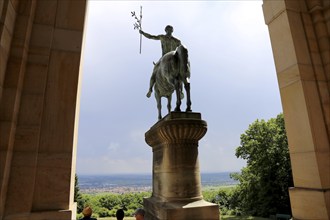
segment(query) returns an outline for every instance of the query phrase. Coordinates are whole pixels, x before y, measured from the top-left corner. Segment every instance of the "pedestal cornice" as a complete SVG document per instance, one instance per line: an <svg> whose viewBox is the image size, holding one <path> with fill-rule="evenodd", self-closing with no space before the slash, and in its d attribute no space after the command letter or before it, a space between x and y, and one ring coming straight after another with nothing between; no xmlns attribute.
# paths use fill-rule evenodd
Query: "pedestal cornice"
<svg viewBox="0 0 330 220"><path fill-rule="evenodd" d="M178 143L182 144L187 143L193 144L198 142L206 133L207 129L207 125L206 121L202 120L200 113L172 112L159 121L153 126L145 134L145 139L148 145L154 147L162 143L169 143L173 144Z"/></svg>

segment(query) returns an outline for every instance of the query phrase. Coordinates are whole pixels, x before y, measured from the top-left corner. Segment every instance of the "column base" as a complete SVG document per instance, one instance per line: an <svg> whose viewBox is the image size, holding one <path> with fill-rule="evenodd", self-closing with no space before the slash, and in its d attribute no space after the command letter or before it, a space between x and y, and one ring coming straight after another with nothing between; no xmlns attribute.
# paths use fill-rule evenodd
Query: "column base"
<svg viewBox="0 0 330 220"><path fill-rule="evenodd" d="M60 211L52 211L36 212L20 214L16 214L4 217L4 220L76 220L76 213L75 213L70 210L62 210Z"/></svg>
<svg viewBox="0 0 330 220"><path fill-rule="evenodd" d="M166 220L170 219L181 220L219 220L220 218L219 208L217 204L209 203L204 200L190 201L163 201L155 197L149 198L144 198L144 207L146 211L145 219L152 220Z"/></svg>
<svg viewBox="0 0 330 220"><path fill-rule="evenodd" d="M78 203L73 203L71 209L69 210L48 211L41 211L37 212L25 213L15 214L7 216L4 217L3 220L76 220L77 204Z"/></svg>
<svg viewBox="0 0 330 220"><path fill-rule="evenodd" d="M330 189L321 190L319 189L313 189L305 188L293 187L289 189L291 205L292 213L294 219L301 219L301 220L305 219L323 220L330 219Z"/></svg>

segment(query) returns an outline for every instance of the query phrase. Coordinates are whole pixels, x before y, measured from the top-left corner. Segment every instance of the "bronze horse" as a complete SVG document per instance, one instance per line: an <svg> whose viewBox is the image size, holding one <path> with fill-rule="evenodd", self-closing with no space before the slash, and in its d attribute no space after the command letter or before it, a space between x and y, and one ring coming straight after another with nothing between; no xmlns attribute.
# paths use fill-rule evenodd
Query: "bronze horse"
<svg viewBox="0 0 330 220"><path fill-rule="evenodd" d="M181 45L175 49L177 50L166 53L155 65L153 72L153 77L155 77L155 82L154 86L155 96L157 102L158 114L158 119L162 119L161 110L161 97L166 97L168 101L167 107L169 114L171 110L171 104L172 92L176 91L177 100L176 101L176 106L174 111L181 111L180 107L181 105L181 99L183 99L183 84L186 92L187 106L186 111L191 112L190 88L190 84L189 80L190 76L190 63L188 57L188 51L186 47ZM150 93L146 96L150 97Z"/></svg>

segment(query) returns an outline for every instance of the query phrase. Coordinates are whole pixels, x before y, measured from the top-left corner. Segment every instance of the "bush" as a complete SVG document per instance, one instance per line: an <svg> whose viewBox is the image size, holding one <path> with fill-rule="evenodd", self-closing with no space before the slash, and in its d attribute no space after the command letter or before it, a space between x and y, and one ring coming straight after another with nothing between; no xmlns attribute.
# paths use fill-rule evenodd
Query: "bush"
<svg viewBox="0 0 330 220"><path fill-rule="evenodd" d="M87 206L88 205L92 207L93 211L93 216L106 217L114 217L117 210L121 208L125 210L125 216L132 216L135 210L143 206L143 198L151 196L151 192L142 192L140 193L130 193L122 194L106 193L93 195L87 194L82 194L83 206ZM80 213L79 216L83 216Z"/></svg>
<svg viewBox="0 0 330 220"><path fill-rule="evenodd" d="M102 207L98 209L97 208L97 213L99 217L110 217L111 215L110 211L106 208Z"/></svg>
<svg viewBox="0 0 330 220"><path fill-rule="evenodd" d="M229 209L231 209L230 202L232 198L233 192L232 194L233 188L234 187L229 187L231 188L221 188L217 190L213 190L203 191L203 197L206 201L214 203L219 205L219 207L221 214L225 214L233 212Z"/></svg>
<svg viewBox="0 0 330 220"><path fill-rule="evenodd" d="M76 215L76 219L78 220L84 217L82 213L80 213Z"/></svg>

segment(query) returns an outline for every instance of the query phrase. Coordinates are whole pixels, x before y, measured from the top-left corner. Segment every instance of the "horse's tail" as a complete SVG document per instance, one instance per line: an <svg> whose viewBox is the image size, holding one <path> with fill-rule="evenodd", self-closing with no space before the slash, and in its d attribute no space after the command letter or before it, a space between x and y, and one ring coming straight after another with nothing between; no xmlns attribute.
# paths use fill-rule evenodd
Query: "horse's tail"
<svg viewBox="0 0 330 220"><path fill-rule="evenodd" d="M181 89L180 98L183 99L184 99L184 94L182 88L182 83L181 85Z"/></svg>
<svg viewBox="0 0 330 220"><path fill-rule="evenodd" d="M188 52L187 48L183 45L180 45L176 50L176 54L177 53L180 65L180 74L182 78L183 79L190 78L190 63L188 57Z"/></svg>
<svg viewBox="0 0 330 220"><path fill-rule="evenodd" d="M190 62L188 59L187 66L187 78L190 78Z"/></svg>

